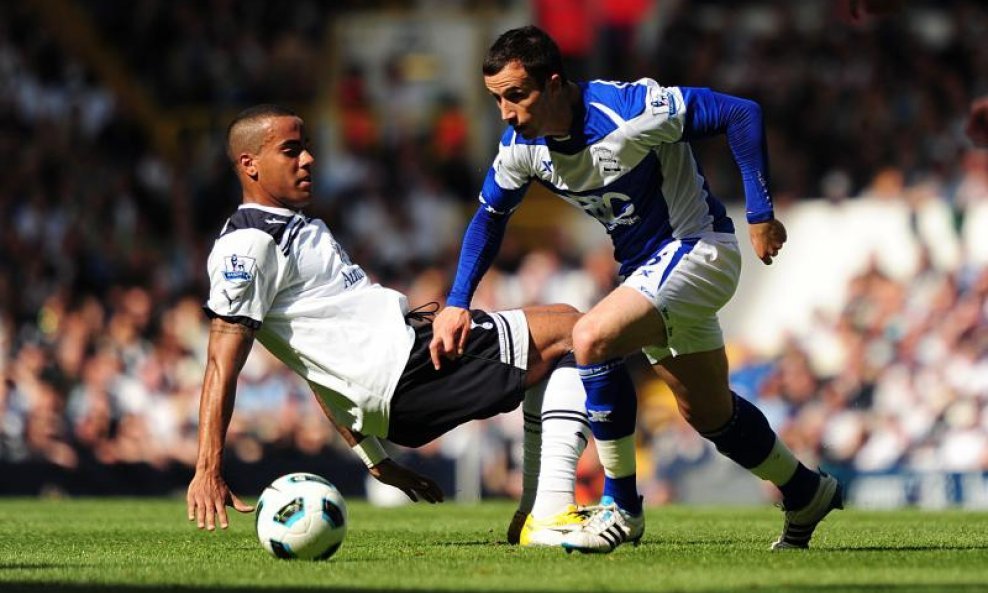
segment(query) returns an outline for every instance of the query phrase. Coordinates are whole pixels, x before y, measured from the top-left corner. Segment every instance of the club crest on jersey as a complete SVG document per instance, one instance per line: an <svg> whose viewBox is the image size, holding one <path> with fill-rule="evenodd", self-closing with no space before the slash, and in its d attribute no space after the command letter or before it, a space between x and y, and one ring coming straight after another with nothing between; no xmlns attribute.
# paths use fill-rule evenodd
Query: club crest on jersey
<svg viewBox="0 0 988 593"><path fill-rule="evenodd" d="M254 274L255 262L254 258L233 254L224 258L224 268L223 275L225 279L229 281L248 282L252 280Z"/></svg>
<svg viewBox="0 0 988 593"><path fill-rule="evenodd" d="M620 172L621 170L620 162L611 150L602 146L595 146L590 149L596 162L600 165L601 169L604 173L611 173Z"/></svg>

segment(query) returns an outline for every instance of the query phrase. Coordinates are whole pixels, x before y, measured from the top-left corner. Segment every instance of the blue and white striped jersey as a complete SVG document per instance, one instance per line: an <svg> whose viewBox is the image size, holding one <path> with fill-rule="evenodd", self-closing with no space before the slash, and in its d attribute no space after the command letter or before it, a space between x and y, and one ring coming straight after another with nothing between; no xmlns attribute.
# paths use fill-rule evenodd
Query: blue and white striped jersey
<svg viewBox="0 0 988 593"><path fill-rule="evenodd" d="M734 232L734 226L721 203L712 195L688 141L717 134L725 134L743 178L748 223L758 223L773 219L773 208L768 189L767 151L760 107L752 101L697 88L663 87L649 78L630 83L595 81L579 84L582 98L568 136L525 139L510 128L503 135L497 156L486 177L480 195L481 205L466 230L457 273L446 304L467 308L477 284L490 265L500 245L509 215L519 204L533 179L602 222L611 237L622 276L628 276L670 241L712 232Z"/></svg>
<svg viewBox="0 0 988 593"><path fill-rule="evenodd" d="M528 141L509 127L502 137L497 156L485 179L479 199L492 214L507 214L518 206L530 182L534 180L601 222L614 241L615 257L622 265L622 275L639 266L668 241L711 232L734 232L734 227L722 204L712 195L688 142L682 142L689 106L680 87L663 87L649 78L632 83L597 81L580 84L583 96L583 124L566 137L543 137Z"/></svg>

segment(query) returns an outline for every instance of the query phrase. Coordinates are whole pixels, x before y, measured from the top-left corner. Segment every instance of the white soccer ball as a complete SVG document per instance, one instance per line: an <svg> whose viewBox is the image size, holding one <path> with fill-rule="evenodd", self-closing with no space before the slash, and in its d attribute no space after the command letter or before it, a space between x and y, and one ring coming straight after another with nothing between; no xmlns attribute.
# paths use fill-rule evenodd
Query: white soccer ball
<svg viewBox="0 0 988 593"><path fill-rule="evenodd" d="M347 529L347 511L345 501L335 486L320 476L308 473L291 473L278 478L262 492L256 507L256 531L261 545L276 558L291 559L325 560L335 554L343 542Z"/></svg>

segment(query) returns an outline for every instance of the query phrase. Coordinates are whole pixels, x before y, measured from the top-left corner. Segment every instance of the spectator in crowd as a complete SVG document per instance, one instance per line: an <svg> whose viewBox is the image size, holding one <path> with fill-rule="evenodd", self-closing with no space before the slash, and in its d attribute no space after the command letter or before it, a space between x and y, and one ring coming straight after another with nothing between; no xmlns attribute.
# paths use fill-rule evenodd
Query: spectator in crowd
<svg viewBox="0 0 988 593"><path fill-rule="evenodd" d="M202 260L236 196L217 132L180 131L188 153L173 157L154 143L151 131L80 53L64 50L30 3L2 3L0 9L0 155L6 165L0 191L0 336L0 463L45 462L87 473L95 464L123 458L170 467L171 488L184 484L195 453L195 417L206 332L199 296L206 290ZM901 3L895 16L865 19L860 26L832 27L833 0L792 3L691 1L627 3L654 11L655 18L620 23L635 46L610 45L622 64L607 64L585 35L575 39L571 61L591 78L622 67L630 78L660 75L669 84L707 86L754 98L764 105L778 202L825 194L836 201L855 200L885 166L900 170L903 192L922 179L950 206L963 236L982 234L979 214L988 202L988 153L970 147L984 142L984 96L988 87L988 46L982 42L986 7L977 1ZM782 353L750 358L735 374L748 372L753 396L793 449L814 455L827 467L988 468L977 452L977 431L986 432L985 342L987 278L979 251L965 249L953 270L931 267L911 279L883 278L879 269L860 274L842 316L818 321L813 339L795 336ZM361 2L300 2L288 8L260 0L209 3L78 1L111 52L158 106L180 105L209 121L263 97L323 110L316 87L334 77L297 77L295 72L332 70L322 59L325 28ZM437 92L419 137L382 138L387 120L371 89L375 65L347 55L351 67L340 73L333 124L338 146L314 138L333 175L314 204L320 215L346 221L338 195L359 203L385 200L381 209L410 213L394 227L406 266L388 265L372 228L347 221L342 238L379 282L439 301L451 274L464 203L474 202L479 166L464 147L483 124L469 114L468 93ZM478 292L477 304L491 310L518 307L533 299L566 300L582 308L613 289L611 254L554 245L550 253L532 252L511 235ZM298 406L275 428L257 412L231 436L231 449L246 460L322 450L329 459L344 446L325 425L304 427ZM740 195L730 155L713 146L697 145L711 184L720 195ZM276 63L307 64L276 79L261 75ZM160 449L133 447L130 435L150 433ZM285 386L279 371L266 369L262 381ZM812 377L818 392L809 402L799 395ZM288 383L290 409L306 387ZM590 31L594 19L579 13L578 31ZM399 174L392 162L407 161Z"/></svg>

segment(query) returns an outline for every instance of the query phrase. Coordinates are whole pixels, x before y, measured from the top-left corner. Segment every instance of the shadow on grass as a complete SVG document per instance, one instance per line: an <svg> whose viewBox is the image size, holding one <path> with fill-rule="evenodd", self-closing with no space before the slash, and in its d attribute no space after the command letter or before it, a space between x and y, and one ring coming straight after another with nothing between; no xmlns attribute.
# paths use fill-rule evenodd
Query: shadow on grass
<svg viewBox="0 0 988 593"><path fill-rule="evenodd" d="M80 583L32 583L0 581L0 589L5 593L85 593L92 591L111 593L135 592L140 593L177 593L207 591L222 593L311 593L315 592L334 593L390 593L394 592L419 593L438 590L434 588L417 588L413 586L396 589L348 587L343 586L283 587L203 586L205 587L124 584ZM986 589L982 583L972 584L937 583L924 585L906 584L891 585L887 584L859 585L838 584L814 586L772 585L756 587L759 593L781 593L785 592L812 593L874 593L887 591L894 593L940 593L947 591L954 593L983 593ZM471 593L520 593L530 591L534 593L547 589L504 588L495 590L467 589ZM653 587L644 587L641 591L664 591ZM718 589L718 591L731 591L735 589ZM698 589L698 591L711 591L711 589ZM621 588L620 590L635 591ZM742 588L747 591L752 589Z"/></svg>
<svg viewBox="0 0 988 593"><path fill-rule="evenodd" d="M941 545L932 544L928 545L898 546L855 546L828 548L813 548L808 552L812 554L819 553L845 553L868 552L886 553L895 552L916 552L939 551L967 551L988 550L988 545ZM805 553L798 550L786 552L789 553Z"/></svg>

